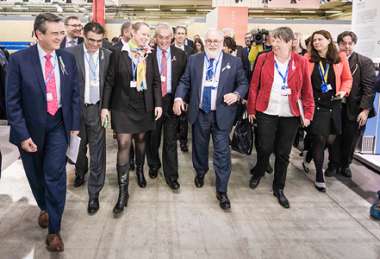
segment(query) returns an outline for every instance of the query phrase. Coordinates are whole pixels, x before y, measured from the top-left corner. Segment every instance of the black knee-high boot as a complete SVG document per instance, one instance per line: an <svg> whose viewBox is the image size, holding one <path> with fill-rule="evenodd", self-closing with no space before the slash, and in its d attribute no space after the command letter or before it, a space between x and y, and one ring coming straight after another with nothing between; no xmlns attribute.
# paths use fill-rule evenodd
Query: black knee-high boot
<svg viewBox="0 0 380 259"><path fill-rule="evenodd" d="M118 182L119 186L119 194L117 202L113 210L113 213L115 217L117 217L121 215L124 209L127 205L129 196L128 192L129 174L129 163L126 164L122 166L117 165Z"/></svg>
<svg viewBox="0 0 380 259"><path fill-rule="evenodd" d="M137 182L140 188L145 188L147 183L146 184L146 180L144 174L144 166L141 164L137 164L136 162L136 170Z"/></svg>

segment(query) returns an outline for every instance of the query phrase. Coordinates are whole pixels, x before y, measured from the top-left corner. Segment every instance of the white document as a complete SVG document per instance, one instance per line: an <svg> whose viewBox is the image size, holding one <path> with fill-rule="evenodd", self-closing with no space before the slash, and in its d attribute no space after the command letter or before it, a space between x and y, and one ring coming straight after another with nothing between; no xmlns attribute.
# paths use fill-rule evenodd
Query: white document
<svg viewBox="0 0 380 259"><path fill-rule="evenodd" d="M302 125L304 125L305 118L303 106L302 101L299 99L298 98L297 103L300 113L301 121Z"/></svg>
<svg viewBox="0 0 380 259"><path fill-rule="evenodd" d="M75 164L77 160L81 139L79 136L71 135L70 140L69 146L67 151L66 156Z"/></svg>

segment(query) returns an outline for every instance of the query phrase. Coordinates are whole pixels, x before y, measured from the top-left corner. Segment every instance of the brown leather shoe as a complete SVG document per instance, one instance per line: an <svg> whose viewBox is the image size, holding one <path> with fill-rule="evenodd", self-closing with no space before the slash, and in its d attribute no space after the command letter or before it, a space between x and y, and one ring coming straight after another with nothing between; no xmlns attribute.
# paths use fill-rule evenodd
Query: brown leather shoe
<svg viewBox="0 0 380 259"><path fill-rule="evenodd" d="M48 227L49 220L48 213L45 211L41 211L38 219L38 223L40 227L45 229L46 228Z"/></svg>
<svg viewBox="0 0 380 259"><path fill-rule="evenodd" d="M46 247L48 251L53 252L60 252L64 251L64 245L62 240L59 234L48 234L46 240Z"/></svg>

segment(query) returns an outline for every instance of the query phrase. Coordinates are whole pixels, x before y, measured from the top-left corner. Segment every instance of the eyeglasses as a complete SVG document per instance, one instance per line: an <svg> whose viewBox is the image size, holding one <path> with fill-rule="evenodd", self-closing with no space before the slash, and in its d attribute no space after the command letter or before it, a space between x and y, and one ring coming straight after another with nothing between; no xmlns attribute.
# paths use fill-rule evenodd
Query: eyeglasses
<svg viewBox="0 0 380 259"><path fill-rule="evenodd" d="M219 40L212 40L208 39L204 41L207 43L205 44L211 45L212 44L216 45L220 43L221 42L223 41Z"/></svg>
<svg viewBox="0 0 380 259"><path fill-rule="evenodd" d="M75 28L82 29L83 27L83 25L81 24L67 24L67 26L70 26Z"/></svg>

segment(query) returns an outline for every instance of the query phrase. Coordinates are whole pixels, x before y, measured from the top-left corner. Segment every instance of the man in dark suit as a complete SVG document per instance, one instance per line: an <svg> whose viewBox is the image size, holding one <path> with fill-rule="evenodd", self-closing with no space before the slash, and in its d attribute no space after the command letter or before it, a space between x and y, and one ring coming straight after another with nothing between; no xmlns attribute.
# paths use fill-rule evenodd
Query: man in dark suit
<svg viewBox="0 0 380 259"><path fill-rule="evenodd" d="M368 117L375 116L373 105L375 94L374 86L375 84L375 68L373 63L369 58L354 52L354 48L357 41L357 37L355 33L349 31L345 31L338 36L337 40L340 51L345 52L348 58L353 80L352 88L348 97L343 101L342 108L342 135L337 136L335 141L329 148L329 166L325 173L326 176L334 176L338 170L344 177L352 177L350 167L357 142L359 137L364 131Z"/></svg>
<svg viewBox="0 0 380 259"><path fill-rule="evenodd" d="M84 176L88 170L90 168L90 172L88 180L88 187L89 199L87 211L91 215L95 214L99 208L99 194L104 184L106 168L106 159L105 130L102 126L100 116L101 108L101 104L105 79L108 68L111 51L102 47L102 43L105 31L100 24L91 22L84 26L84 43L74 47L65 49L69 52L74 55L78 67L81 102L81 122L80 133L81 141L80 148L76 164L76 176L74 182L74 186L79 187L84 181ZM90 167L88 166L87 151L87 145L89 145L90 155Z"/></svg>
<svg viewBox="0 0 380 259"><path fill-rule="evenodd" d="M65 203L66 193L66 153L71 135L78 135L80 124L80 96L78 82L77 67L73 56L58 49L64 36L64 25L60 17L49 13L44 13L37 16L34 23L34 30L38 43L33 46L15 53L11 56L8 69L6 88L6 100L8 121L10 125L10 142L16 145L19 149L24 168L33 194L41 211L38 221L41 228L49 227L46 242L48 250L60 252L64 250L63 242L60 236L61 221Z"/></svg>
<svg viewBox="0 0 380 259"><path fill-rule="evenodd" d="M81 37L82 33L83 26L80 20L77 16L70 16L66 18L65 17L64 23L65 25L66 35L62 41L60 45L60 48L64 48L73 47L83 42L83 37Z"/></svg>
<svg viewBox="0 0 380 259"><path fill-rule="evenodd" d="M248 85L240 59L227 54L222 53L223 43L223 33L218 30L210 30L206 33L205 42L205 53L201 53L190 56L187 65L185 72L181 79L176 91L176 96L173 108L174 112L179 116L185 108L184 100L189 100L188 111L188 117L189 121L192 126L192 153L193 165L196 172L195 185L199 188L203 186L204 182L204 177L208 170L208 151L210 136L212 136L214 148L213 160L214 168L216 175L216 188L217 198L220 203L220 207L225 210L230 208L230 202L227 193L227 189L229 178L231 171L231 159L229 143L229 135L236 115L237 103L241 96L245 96L248 89Z"/></svg>
<svg viewBox="0 0 380 259"><path fill-rule="evenodd" d="M156 121L155 130L148 132L146 138L147 151L146 151L149 168L149 177L156 178L161 165L159 153L159 149L161 140L161 133L163 127L163 143L162 156L163 172L168 186L174 191L178 191L180 187L178 180L178 162L176 133L178 122L178 117L174 114L172 109L173 105L175 92L180 78L185 70L187 59L185 52L175 47L170 45L173 35L172 30L168 24L157 24L156 29L155 36L157 47L153 52L159 66L161 79L162 99L163 115Z"/></svg>
<svg viewBox="0 0 380 259"><path fill-rule="evenodd" d="M118 42L114 45L114 48L121 49L122 49L123 46L128 43L132 36L132 23L129 21L127 21L122 24L120 38Z"/></svg>
<svg viewBox="0 0 380 259"><path fill-rule="evenodd" d="M181 115L179 119L178 130L178 135L180 143L180 148L182 152L188 152L188 119L186 111L181 114ZM193 52L193 48L187 45L185 45L185 40L187 36L187 28L183 26L176 26L175 29L174 37L174 41L173 45L178 48L184 51L188 58Z"/></svg>

